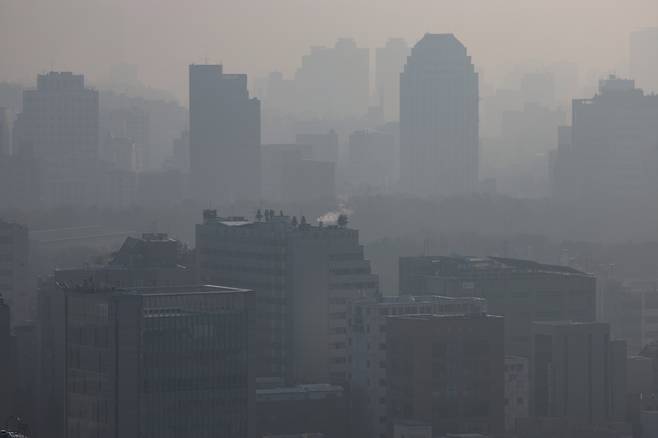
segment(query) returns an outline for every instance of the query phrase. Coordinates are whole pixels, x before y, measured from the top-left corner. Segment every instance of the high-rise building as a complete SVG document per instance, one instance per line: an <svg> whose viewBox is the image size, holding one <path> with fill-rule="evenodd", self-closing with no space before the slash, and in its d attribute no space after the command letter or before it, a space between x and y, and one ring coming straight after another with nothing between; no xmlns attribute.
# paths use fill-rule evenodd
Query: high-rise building
<svg viewBox="0 0 658 438"><path fill-rule="evenodd" d="M41 198L48 205L94 202L97 196L96 187L92 182L96 174L99 155L99 97L97 91L85 87L84 76L66 72L51 72L38 76L36 89L24 90L23 95L23 111L19 115L14 134L20 153L31 155L41 162L42 171Z"/></svg>
<svg viewBox="0 0 658 438"><path fill-rule="evenodd" d="M400 78L400 183L403 191L420 196L437 195L452 195L474 192L478 179L479 129L478 106L478 76L463 44L453 34L426 34L412 49Z"/></svg>
<svg viewBox="0 0 658 438"><path fill-rule="evenodd" d="M400 420L412 420L431 424L434 436L442 436L448 433L476 433L497 435L504 431L504 346L503 317L483 314L470 315L414 315L390 316L387 322L387 358L389 413L387 417L390 426Z"/></svg>
<svg viewBox="0 0 658 438"><path fill-rule="evenodd" d="M400 257L400 293L414 295L473 296L486 298L489 313L505 316L505 354L530 358L532 321L554 320L594 321L596 317L596 280L593 276L569 267L543 264L532 261L497 257L425 257Z"/></svg>
<svg viewBox="0 0 658 438"><path fill-rule="evenodd" d="M298 99L298 110L301 114L323 118L340 118L352 116L360 117L367 113L369 101L369 49L357 47L355 41L347 38L338 39L334 47L311 47L310 52L303 56L301 66L295 74L295 86Z"/></svg>
<svg viewBox="0 0 658 438"><path fill-rule="evenodd" d="M648 93L658 93L658 27L644 29L631 33L630 40L630 72L631 76L636 82L638 86Z"/></svg>
<svg viewBox="0 0 658 438"><path fill-rule="evenodd" d="M257 295L258 378L270 378L292 384L330 383L344 385L348 369L347 356L347 314L349 303L356 298L375 295L378 285L377 277L371 273L370 263L364 257L357 230L335 225L310 225L303 217L299 220L267 210L265 216L257 215L256 221L240 218L220 218L215 211L206 210L204 214L204 222L196 226L196 253L201 282L225 284L255 290Z"/></svg>
<svg viewBox="0 0 658 438"><path fill-rule="evenodd" d="M386 364L387 354L387 327L388 317L396 315L435 314L440 315L481 313L486 312L486 301L481 298L457 298L434 296L402 296L398 297L383 297L358 300L350 306L349 341L350 350L349 361L350 367L349 386L351 402L351 429L355 435L376 438L384 438L388 437L387 412L388 393L387 389L388 381Z"/></svg>
<svg viewBox="0 0 658 438"><path fill-rule="evenodd" d="M390 189L396 181L398 150L396 137L394 132L357 130L353 132L349 138L348 165L349 181L357 191L359 187L382 190L386 188Z"/></svg>
<svg viewBox="0 0 658 438"><path fill-rule="evenodd" d="M571 134L571 138L561 138L554 169L554 194L558 199L577 202L596 202L600 203L621 202L640 204L656 202L655 188L658 183L658 127L655 121L658 117L658 95L649 95L635 87L634 80L620 79L612 76L599 82L599 93L590 99L575 99L572 104L572 129L562 129L563 136Z"/></svg>
<svg viewBox="0 0 658 438"><path fill-rule="evenodd" d="M517 356L505 356L505 363L505 428L507 432L515 432L517 420L529 417L529 408L530 402L529 398L530 392L529 369L529 359Z"/></svg>
<svg viewBox="0 0 658 438"><path fill-rule="evenodd" d="M399 120L400 101L400 76L410 50L406 41L401 38L390 38L383 47L376 49L375 62L375 77L376 93L378 102L382 109L384 117L386 121L395 121Z"/></svg>
<svg viewBox="0 0 658 438"><path fill-rule="evenodd" d="M11 123L9 110L3 107L0 107L0 155L10 155L12 152L12 146L11 131L12 123Z"/></svg>
<svg viewBox="0 0 658 438"><path fill-rule="evenodd" d="M36 315L36 301L30 272L29 253L29 235L27 227L18 224L4 221L0 219L0 294L4 299L11 310L12 325L17 325L29 320L33 320Z"/></svg>
<svg viewBox="0 0 658 438"><path fill-rule="evenodd" d="M261 137L260 100L249 97L246 74L224 74L222 65L189 65L189 113L190 171L192 198L204 203L224 203L242 200L258 200L260 196L260 149Z"/></svg>
<svg viewBox="0 0 658 438"><path fill-rule="evenodd" d="M216 286L181 286L146 288L103 288L88 284L66 287L53 281L45 285L41 293L41 371L40 375L41 435L59 438L106 437L228 437L241 438L254 436L252 428L255 390L253 376L252 336L254 295L252 291Z"/></svg>
<svg viewBox="0 0 658 438"><path fill-rule="evenodd" d="M533 350L530 363L531 393L531 414L535 417L561 417L566 421L588 425L599 425L623 419L625 414L626 380L626 350L624 341L610 341L609 324L592 322L586 323L577 323L568 321L534 322L533 329Z"/></svg>

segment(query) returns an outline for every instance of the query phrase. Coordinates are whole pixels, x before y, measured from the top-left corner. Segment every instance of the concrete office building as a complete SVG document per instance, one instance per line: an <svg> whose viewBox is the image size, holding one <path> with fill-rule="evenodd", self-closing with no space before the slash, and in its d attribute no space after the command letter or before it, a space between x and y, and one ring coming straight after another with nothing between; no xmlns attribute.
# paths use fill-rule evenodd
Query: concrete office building
<svg viewBox="0 0 658 438"><path fill-rule="evenodd" d="M448 433L464 433L501 434L504 430L504 337L502 317L478 314L474 315L424 315L390 316L387 325L387 362L389 409L388 420L391 426L399 420L413 420L431 424L434 436L441 436Z"/></svg>
<svg viewBox="0 0 658 438"><path fill-rule="evenodd" d="M596 280L593 276L569 267L550 265L524 260L495 257L462 257L426 256L422 257L400 257L400 294L459 296L474 296L486 298L489 313L505 316L505 354L530 358L532 321L554 320L594 321L596 317Z"/></svg>
<svg viewBox="0 0 658 438"><path fill-rule="evenodd" d="M590 425L600 425L610 422L623 420L625 413L626 381L626 349L624 341L610 341L609 324L592 322L546 321L533 323L533 350L531 358L531 415L535 417L559 417L570 423Z"/></svg>
<svg viewBox="0 0 658 438"><path fill-rule="evenodd" d="M252 427L255 389L253 380L252 331L254 294L250 291L216 286L201 286L141 288L98 288L86 285L67 287L51 282L42 291L40 398L42 423L39 435L57 438L108 437L146 437L159 438L187 436L204 437L253 437Z"/></svg>
<svg viewBox="0 0 658 438"><path fill-rule="evenodd" d="M78 203L89 204L95 201L97 194L97 189L94 178L97 172L99 153L99 97L97 91L85 87L84 76L66 72L52 72L37 76L37 88L23 91L23 110L19 115L14 134L19 153L32 156L41 163L42 182L41 187L41 201L49 205L74 204Z"/></svg>
<svg viewBox="0 0 658 438"><path fill-rule="evenodd" d="M28 320L33 320L36 315L36 305L35 292L30 270L29 247L29 233L27 228L19 224L4 221L0 219L0 293L11 310L12 327Z"/></svg>
<svg viewBox="0 0 658 438"><path fill-rule="evenodd" d="M573 99L572 112L571 138L560 142L553 172L555 178L554 197L563 201L607 204L614 202L636 205L656 202L655 188L658 183L658 127L655 121L658 117L658 95L649 95L635 87L634 80L620 79L612 76L599 82L599 92L592 99Z"/></svg>
<svg viewBox="0 0 658 438"><path fill-rule="evenodd" d="M431 314L440 315L486 313L486 300L479 298L455 298L435 296L401 296L373 298L355 301L351 306L349 323L350 369L349 385L351 401L350 411L352 416L352 431L360 436L378 438L388 437L387 410L388 393L387 386L388 381L386 364L387 356L387 324L389 316L400 315Z"/></svg>
<svg viewBox="0 0 658 438"><path fill-rule="evenodd" d="M343 438L347 436L347 405L343 387L326 384L311 384L288 387L268 388L256 389L256 429L258 437L303 434L320 434L326 438Z"/></svg>
<svg viewBox="0 0 658 438"><path fill-rule="evenodd" d="M377 48L375 54L375 80L376 96L386 121L399 121L400 99L400 76L410 51L408 44L403 38L389 38L384 47Z"/></svg>
<svg viewBox="0 0 658 438"><path fill-rule="evenodd" d="M190 170L192 198L205 204L226 203L241 200L258 200L260 196L260 146L261 140L260 103L258 99L249 97L246 74L224 74L222 65L189 65L189 116Z"/></svg>
<svg viewBox="0 0 658 438"><path fill-rule="evenodd" d="M440 195L445 196L475 192L478 181L479 132L478 99L478 76L463 44L453 34L426 34L412 49L400 78L400 184L403 191L420 196Z"/></svg>
<svg viewBox="0 0 658 438"><path fill-rule="evenodd" d="M648 93L658 93L658 26L651 28L647 28L631 33L630 38L630 71L631 77L635 79L639 88L643 89Z"/></svg>
<svg viewBox="0 0 658 438"><path fill-rule="evenodd" d="M221 282L228 285L256 290L258 307L258 377L291 384L327 383L345 384L347 372L347 313L349 304L353 299L375 295L378 287L377 277L371 273L370 263L364 257L357 230L331 225L312 225L268 210L254 221L243 218L220 218L215 211L206 210L202 224L196 225L196 250L199 273L202 282Z"/></svg>

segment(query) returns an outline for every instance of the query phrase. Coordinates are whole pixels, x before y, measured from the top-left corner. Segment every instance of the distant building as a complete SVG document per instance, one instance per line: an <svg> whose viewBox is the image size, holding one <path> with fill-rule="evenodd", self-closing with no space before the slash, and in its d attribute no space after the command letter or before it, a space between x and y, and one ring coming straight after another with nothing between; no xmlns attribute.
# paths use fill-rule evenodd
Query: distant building
<svg viewBox="0 0 658 438"><path fill-rule="evenodd" d="M364 299L353 302L350 310L349 335L350 357L349 355L350 373L349 386L351 399L352 431L360 436L378 438L388 438L387 412L388 394L388 379L386 366L387 354L387 324L389 316L399 315L432 314L440 315L482 313L486 311L486 300L479 298L454 298L435 296L401 296Z"/></svg>
<svg viewBox="0 0 658 438"><path fill-rule="evenodd" d="M150 121L149 114L143 109L136 106L126 107L116 108L106 111L101 114L101 126L105 135L109 135L112 138L121 138L128 142L133 144L133 166L131 170L142 171L146 170L151 166L150 161Z"/></svg>
<svg viewBox="0 0 658 438"><path fill-rule="evenodd" d="M626 383L626 347L624 341L611 341L608 324L591 322L546 321L533 323L533 352L531 358L531 415L535 417L558 417L570 422L588 425L600 425L610 422L623 420L625 413Z"/></svg>
<svg viewBox="0 0 658 438"><path fill-rule="evenodd" d="M41 187L41 201L49 205L74 204L91 204L96 201L97 189L95 178L98 169L99 149L99 99L97 91L85 87L83 75L76 75L69 72L51 72L38 76L36 89L24 90L23 95L23 111L19 114L14 133L19 153L34 157L41 163L42 182Z"/></svg>
<svg viewBox="0 0 658 438"><path fill-rule="evenodd" d="M135 143L130 138L124 137L114 137L108 134L104 140L101 149L101 158L110 165L118 169L126 171L133 172L137 170L137 160Z"/></svg>
<svg viewBox="0 0 658 438"><path fill-rule="evenodd" d="M190 65L189 69L190 105L189 114L190 170L192 198L205 204L227 203L242 200L258 201L260 197L260 154L261 134L260 103L258 99L248 97L247 74L224 74L222 65Z"/></svg>
<svg viewBox="0 0 658 438"><path fill-rule="evenodd" d="M509 432L515 432L517 420L521 418L525 418L529 417L530 393L529 368L529 362L527 358L516 356L505 356L505 429Z"/></svg>
<svg viewBox="0 0 658 438"><path fill-rule="evenodd" d="M450 433L477 433L497 435L504 432L504 337L502 317L479 314L475 315L424 315L390 316L387 325L387 358L389 413L387 419L391 427L400 420L413 420L431 424L434 436Z"/></svg>
<svg viewBox="0 0 658 438"><path fill-rule="evenodd" d="M335 130L331 130L325 134L311 133L296 134L296 143L299 145L307 145L311 147L311 156L305 158L336 163L338 161L339 151L338 136Z"/></svg>
<svg viewBox="0 0 658 438"><path fill-rule="evenodd" d="M136 198L138 205L143 206L157 207L168 206L174 206L186 199L186 180L185 176L181 171L174 169L162 169L158 170L142 172L137 175L137 183Z"/></svg>
<svg viewBox="0 0 658 438"><path fill-rule="evenodd" d="M599 82L599 93L590 99L573 100L572 111L571 139L562 139L558 148L554 172L554 197L563 201L605 204L614 202L635 205L647 203L656 204L655 188L658 183L658 129L655 122L658 117L658 95L648 95L636 87L633 80L620 79L613 76Z"/></svg>
<svg viewBox="0 0 658 438"><path fill-rule="evenodd" d="M10 308L0 294L0 355L3 359L0 362L0 415L3 422L13 414L13 402L14 366L14 358L12 353L11 322Z"/></svg>
<svg viewBox="0 0 658 438"><path fill-rule="evenodd" d="M0 293L11 310L12 326L21 324L28 320L33 320L36 315L36 303L35 292L30 269L29 244L29 235L27 227L19 224L4 221L0 219Z"/></svg>
<svg viewBox="0 0 658 438"><path fill-rule="evenodd" d="M298 112L307 116L322 118L360 117L367 113L369 101L369 67L370 63L369 54L369 49L357 47L355 41L347 38L338 39L334 47L325 47L317 46L311 47L310 52L302 57L302 64L295 74L294 82L298 99Z"/></svg>
<svg viewBox="0 0 658 438"><path fill-rule="evenodd" d="M393 132L357 130L349 136L349 146L347 166L349 175L348 179L358 192L359 187L382 190L391 189L396 182L398 148L396 137Z"/></svg>
<svg viewBox="0 0 658 438"><path fill-rule="evenodd" d="M74 269L56 270L54 274L54 280L60 283L74 285L85 282L101 287L158 287L194 284L196 279L193 260L183 249L182 244L164 233L145 233L140 238L128 237L107 264Z"/></svg>
<svg viewBox="0 0 658 438"><path fill-rule="evenodd" d="M307 145L281 145L274 144L270 145L263 145L261 152L262 160L262 195L265 200L276 203L286 203L305 202L317 200L334 200L336 195L335 163L330 161L321 161L305 158L313 156L312 148Z"/></svg>
<svg viewBox="0 0 658 438"><path fill-rule="evenodd" d="M643 89L648 93L658 93L658 27L647 28L631 33L630 38L630 71L631 77L635 79L639 87Z"/></svg>
<svg viewBox="0 0 658 438"><path fill-rule="evenodd" d="M228 285L256 290L258 309L258 377L293 384L327 383L344 384L348 378L347 315L349 303L355 299L374 295L378 287L377 277L371 273L370 263L365 258L357 230L333 225L312 225L304 219L292 218L268 210L254 221L243 218L220 218L215 211L205 210L203 223L196 226L196 254L201 282L221 282Z"/></svg>
<svg viewBox="0 0 658 438"><path fill-rule="evenodd" d="M425 256L421 257L400 257L400 294L459 296L474 296L486 298L489 313L505 316L505 354L530 358L532 338L531 333L533 321L559 320L594 321L596 317L596 281L594 276L569 267L544 264L532 261L497 257L464 257Z"/></svg>
<svg viewBox="0 0 658 438"><path fill-rule="evenodd" d="M440 195L447 196L474 192L478 181L479 120L478 111L478 76L463 44L453 34L426 34L412 49L400 78L400 183L403 191L420 196Z"/></svg>
<svg viewBox="0 0 658 438"><path fill-rule="evenodd" d="M257 437L304 434L320 434L326 438L343 438L347 436L347 401L342 387L325 384L311 384L288 387L266 388L256 390L256 425Z"/></svg>
<svg viewBox="0 0 658 438"><path fill-rule="evenodd" d="M3 107L0 107L0 155L11 155L12 151L12 141L11 132L12 122L10 119L10 115L9 110Z"/></svg>
<svg viewBox="0 0 658 438"><path fill-rule="evenodd" d="M376 48L375 59L375 85L378 102L382 109L386 121L399 121L400 97L400 74L403 69L410 51L408 44L404 39L398 38L389 38L384 47Z"/></svg>
<svg viewBox="0 0 658 438"><path fill-rule="evenodd" d="M102 288L89 285L67 287L53 282L43 286L41 306L41 375L39 400L42 406L40 435L56 438L109 437L179 437L185 435L200 437L253 437L254 401L253 358L252 353L253 291L215 286L186 286L143 288Z"/></svg>

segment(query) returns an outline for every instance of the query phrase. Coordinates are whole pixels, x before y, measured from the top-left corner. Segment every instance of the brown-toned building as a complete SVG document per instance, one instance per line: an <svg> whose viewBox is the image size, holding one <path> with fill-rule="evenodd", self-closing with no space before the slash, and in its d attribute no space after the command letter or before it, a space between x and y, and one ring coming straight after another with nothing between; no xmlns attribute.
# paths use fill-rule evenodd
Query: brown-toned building
<svg viewBox="0 0 658 438"><path fill-rule="evenodd" d="M482 314L467 315L410 315L389 317L387 328L389 422L393 425L396 421L407 420L420 421L432 425L433 432L437 437L449 433L473 433L492 434L501 433L504 429L504 317Z"/></svg>

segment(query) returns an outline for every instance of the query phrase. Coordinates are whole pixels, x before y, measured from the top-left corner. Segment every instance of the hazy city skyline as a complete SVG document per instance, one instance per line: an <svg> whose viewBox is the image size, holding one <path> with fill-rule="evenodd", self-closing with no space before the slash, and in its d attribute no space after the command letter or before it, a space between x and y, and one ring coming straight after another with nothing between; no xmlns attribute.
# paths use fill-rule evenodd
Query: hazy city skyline
<svg viewBox="0 0 658 438"><path fill-rule="evenodd" d="M373 49L383 46L389 37L402 37L412 46L427 32L455 34L468 48L485 80L500 81L520 66L531 69L556 63L576 62L585 78L615 72L624 76L628 71L629 33L646 27L655 26L658 15L658 3L651 0L635 0L623 3L613 0L592 1L536 0L529 2L494 0L441 1L415 0L403 3L391 0L378 1L376 6L366 1L312 1L304 0L248 1L229 4L224 1L196 0L182 5L175 0L158 1L99 0L27 1L3 0L0 4L0 59L12 58L14 62L0 64L0 79L30 83L35 73L52 70L85 72L91 84L104 81L111 66L122 63L138 65L140 79L149 86L170 91L186 104L186 66L192 63L224 63L233 72L247 72L252 80L271 71L280 71L290 77L301 64L301 58L311 46L331 46L341 37L354 38L359 46Z"/></svg>

